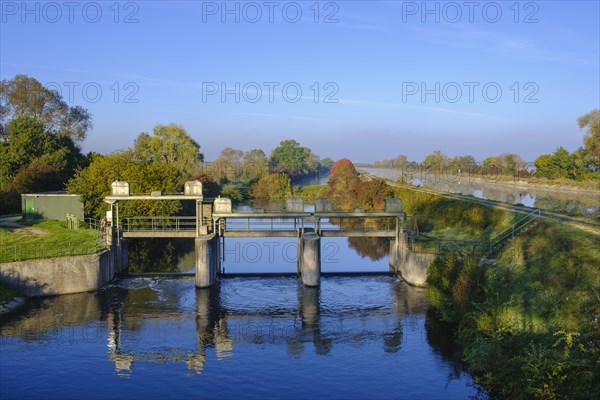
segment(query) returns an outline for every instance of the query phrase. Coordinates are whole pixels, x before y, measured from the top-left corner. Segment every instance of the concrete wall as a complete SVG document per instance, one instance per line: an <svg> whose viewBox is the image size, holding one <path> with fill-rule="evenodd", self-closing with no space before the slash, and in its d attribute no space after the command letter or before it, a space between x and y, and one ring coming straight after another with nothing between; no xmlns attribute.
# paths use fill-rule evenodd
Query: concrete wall
<svg viewBox="0 0 600 400"><path fill-rule="evenodd" d="M30 297L35 297L85 292L97 290L113 279L116 275L126 272L127 246L118 249L100 252L95 254L32 260L0 264L0 280L18 290L23 294Z"/></svg>
<svg viewBox="0 0 600 400"><path fill-rule="evenodd" d="M426 286L427 272L430 265L436 258L438 254L424 253L419 253L411 251L407 248L406 238L402 238L399 243L395 240L392 241L390 247L390 270L400 275L408 284L415 286Z"/></svg>

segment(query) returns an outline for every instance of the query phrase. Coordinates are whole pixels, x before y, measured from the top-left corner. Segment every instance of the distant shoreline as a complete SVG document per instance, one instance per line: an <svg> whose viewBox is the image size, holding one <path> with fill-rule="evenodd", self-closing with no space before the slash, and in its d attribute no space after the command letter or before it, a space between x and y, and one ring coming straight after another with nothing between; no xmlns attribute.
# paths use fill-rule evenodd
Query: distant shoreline
<svg viewBox="0 0 600 400"><path fill-rule="evenodd" d="M583 193L596 194L600 195L600 189L581 188L581 187L566 185L562 184L552 185L544 183L523 181L496 180L486 179L473 175L466 175L457 179L456 175L430 174L432 173L423 174L415 173L413 176L417 178L422 175L428 182L431 178L438 176L437 182L457 183L462 182L470 182L491 185L496 185L519 188L528 188L537 189L554 192L560 192L567 191L575 193ZM396 168L372 167L359 167L359 169L370 170L380 170L401 172L401 170Z"/></svg>

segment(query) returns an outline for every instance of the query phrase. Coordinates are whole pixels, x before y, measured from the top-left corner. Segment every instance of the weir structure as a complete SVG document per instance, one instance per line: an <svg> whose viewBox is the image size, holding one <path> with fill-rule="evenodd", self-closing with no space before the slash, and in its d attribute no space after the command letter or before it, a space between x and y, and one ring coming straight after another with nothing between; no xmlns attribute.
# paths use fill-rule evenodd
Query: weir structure
<svg viewBox="0 0 600 400"><path fill-rule="evenodd" d="M405 217L400 199L393 198L385 199L385 212L365 212L359 209L352 212L335 212L329 199L320 198L315 200L315 211L305 212L302 199L287 199L285 212L233 212L231 200L227 198L204 198L202 194L202 183L198 181L186 182L184 193L164 195L158 191L148 195L131 195L128 182L113 182L111 195L103 200L111 205L111 210L107 212L107 227L116 239L112 246L122 246L122 242L132 238L187 238L195 240L195 283L198 288L206 288L215 284L221 271L222 250L225 238L255 237L287 237L298 238L298 254L297 258L298 274L304 285L311 287L319 286L321 271L321 237L381 237L390 239L390 270L397 274L402 259L404 238L403 224ZM120 217L119 212L119 202L136 201L194 201L195 216L132 216Z"/></svg>

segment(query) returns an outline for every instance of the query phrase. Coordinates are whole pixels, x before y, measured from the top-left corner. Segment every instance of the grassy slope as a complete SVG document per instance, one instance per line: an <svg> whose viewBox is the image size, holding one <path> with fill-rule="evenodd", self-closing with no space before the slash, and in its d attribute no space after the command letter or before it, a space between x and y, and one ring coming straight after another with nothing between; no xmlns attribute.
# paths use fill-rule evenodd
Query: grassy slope
<svg viewBox="0 0 600 400"><path fill-rule="evenodd" d="M93 230L86 229L70 230L66 228L66 223L63 221L40 220L31 222L17 222L21 225L26 226L31 229L0 226L0 261L13 261L7 257L14 255L15 245L20 258L35 258L39 252L43 248L44 254L53 255L61 255L71 246L77 246L78 250L77 253L82 254L87 248L91 252L95 251L97 232Z"/></svg>
<svg viewBox="0 0 600 400"><path fill-rule="evenodd" d="M402 199L405 212L409 215L408 228L438 238L448 240L487 240L520 219L523 215L479 204L472 203L402 188L395 188L395 195Z"/></svg>
<svg viewBox="0 0 600 400"><path fill-rule="evenodd" d="M507 398L600 398L600 237L562 223L544 220L508 243L501 252L495 265L479 265L479 261L456 253L439 258L429 269L428 292L431 301L445 319L459 323L459 334L469 366L477 375L478 382L488 389ZM398 188L395 193L403 200L405 211L413 217L411 223L430 236L446 239L487 239L518 220L522 215L485 206Z"/></svg>
<svg viewBox="0 0 600 400"><path fill-rule="evenodd" d="M35 234L24 229L0 226L0 244L5 245L47 242L59 242L70 241L77 242L95 240L97 234L95 230L84 229L72 230L66 228L66 222L62 221L40 220L36 221L28 222L19 221L18 224L39 230L44 232L44 234Z"/></svg>
<svg viewBox="0 0 600 400"><path fill-rule="evenodd" d="M465 348L465 358L483 386L507 398L599 398L600 394L600 245L598 237L556 222L542 221L537 227L511 241L504 249L493 266L479 266L477 262L452 255L436 261L429 272L429 297L443 317L460 323L459 335Z"/></svg>

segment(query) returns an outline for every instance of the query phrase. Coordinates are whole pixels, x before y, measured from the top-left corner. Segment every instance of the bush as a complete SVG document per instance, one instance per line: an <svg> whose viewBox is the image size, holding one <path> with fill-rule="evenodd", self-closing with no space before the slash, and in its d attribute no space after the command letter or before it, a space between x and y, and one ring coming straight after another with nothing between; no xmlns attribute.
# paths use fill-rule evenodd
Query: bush
<svg viewBox="0 0 600 400"><path fill-rule="evenodd" d="M288 174L271 174L261 177L258 182L253 185L250 190L251 196L256 199L281 199L291 195L291 183Z"/></svg>
<svg viewBox="0 0 600 400"><path fill-rule="evenodd" d="M428 277L428 296L444 319L459 322L459 339L465 348L464 356L479 383L492 392L506 398L523 399L535 398L546 399L564 398L583 399L600 397L600 272L600 248L597 237L557 223L541 221L535 229L509 242L493 266L480 266L474 259L456 254L451 254L441 257L430 266Z"/></svg>

